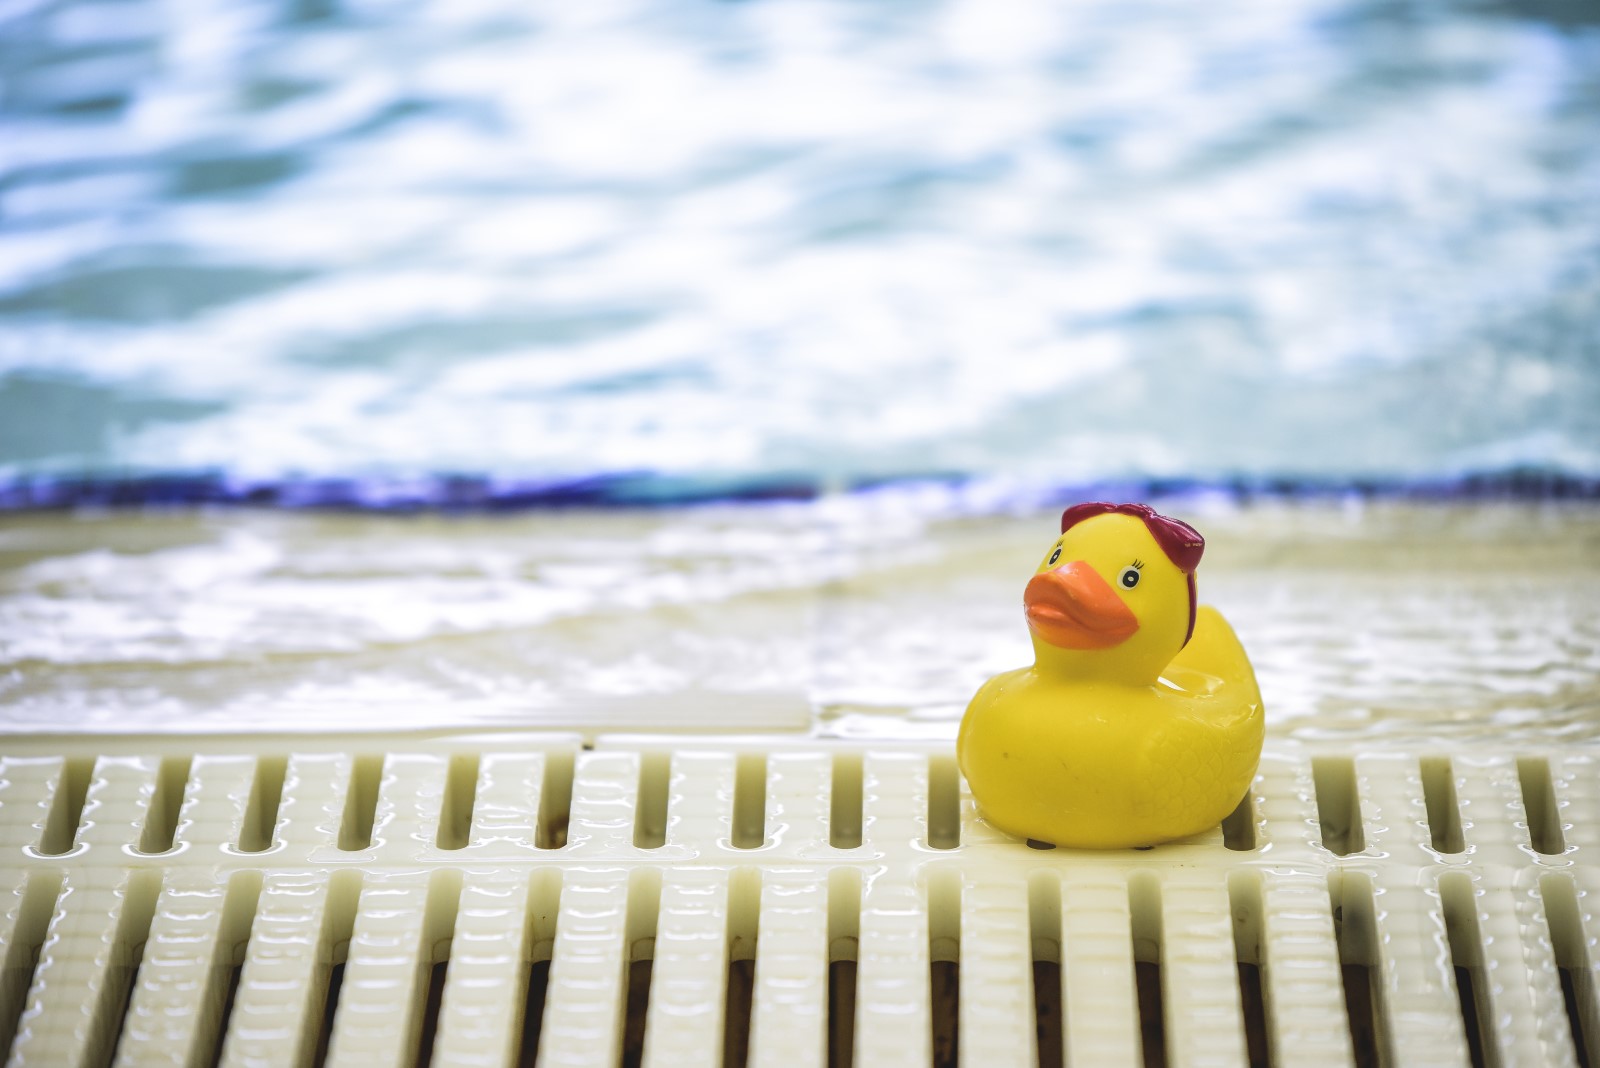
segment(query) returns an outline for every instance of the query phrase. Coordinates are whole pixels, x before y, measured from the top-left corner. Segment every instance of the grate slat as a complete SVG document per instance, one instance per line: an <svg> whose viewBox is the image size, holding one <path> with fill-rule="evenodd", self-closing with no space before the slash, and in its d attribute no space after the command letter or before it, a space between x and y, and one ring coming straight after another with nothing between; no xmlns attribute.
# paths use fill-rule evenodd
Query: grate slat
<svg viewBox="0 0 1600 1068"><path fill-rule="evenodd" d="M965 1064L1031 1066L1037 1064L1035 1005L1033 988L1031 930L1028 887L1025 883L987 878L970 872L961 890L961 941L960 1060Z"/></svg>
<svg viewBox="0 0 1600 1068"><path fill-rule="evenodd" d="M856 993L855 1064L862 1065L929 1064L932 1056L928 919L924 897L910 881L885 874L869 880L863 889Z"/></svg>
<svg viewBox="0 0 1600 1068"><path fill-rule="evenodd" d="M278 831L284 850L284 861L302 858L314 863L341 862L349 858L338 847L357 757L351 754L294 754L288 761L279 807Z"/></svg>
<svg viewBox="0 0 1600 1068"><path fill-rule="evenodd" d="M594 856L614 858L633 852L635 824L638 815L639 787L642 759L640 753L609 751L580 753L575 769L567 847L567 851L575 857Z"/></svg>
<svg viewBox="0 0 1600 1068"><path fill-rule="evenodd" d="M1483 756L1456 756L1452 758L1464 841L1475 857L1485 862L1518 864L1526 860L1529 843L1525 827L1518 827L1518 821L1526 824L1515 758L1496 754Z"/></svg>
<svg viewBox="0 0 1600 1068"><path fill-rule="evenodd" d="M223 1068L287 1068L304 1063L317 1039L321 1008L335 954L341 908L353 908L353 904L339 899L353 895L354 887L334 885L324 874L316 872L284 872L265 875L223 1052Z"/></svg>
<svg viewBox="0 0 1600 1068"><path fill-rule="evenodd" d="M826 1005L828 982L829 889L826 870L787 867L768 871L762 882L751 1021L750 1068L819 1068L826 1061Z"/></svg>
<svg viewBox="0 0 1600 1068"><path fill-rule="evenodd" d="M546 756L541 753L485 753L481 757L473 811L473 822L468 837L467 856L493 848L531 856L535 854L539 820L538 806L546 774Z"/></svg>
<svg viewBox="0 0 1600 1068"><path fill-rule="evenodd" d="M868 878L861 893L861 939L856 970L856 1031L853 1063L872 1065L902 1060L927 1064L931 1059L930 962L928 958L928 905L925 886L918 889L913 872L884 868ZM923 843L928 832L928 759L918 753L870 753L862 765L862 844L870 855L892 855L912 843Z"/></svg>
<svg viewBox="0 0 1600 1068"><path fill-rule="evenodd" d="M402 1055L414 1047L431 955L426 940L430 881L427 875L374 875L365 880L360 894L327 1061L334 1068L400 1065Z"/></svg>
<svg viewBox="0 0 1600 1068"><path fill-rule="evenodd" d="M863 781L863 843L871 853L898 852L927 841L927 808L929 780L927 759L921 754L881 753L869 753L864 762Z"/></svg>
<svg viewBox="0 0 1600 1068"><path fill-rule="evenodd" d="M1567 1025L1559 974L1550 942L1545 937L1522 937L1523 930L1542 935L1548 928L1538 894L1505 886L1491 886L1483 879L1475 880L1475 904L1494 1032L1499 1046L1501 1063L1508 1065L1540 1064L1555 1068L1578 1064Z"/></svg>
<svg viewBox="0 0 1600 1068"><path fill-rule="evenodd" d="M123 1002L138 962L138 954L146 938L158 880L152 872L71 871L63 880L61 893L44 941L8 1063L12 1066L102 1064L110 1060L118 1029Z"/></svg>
<svg viewBox="0 0 1600 1068"><path fill-rule="evenodd" d="M1360 804L1365 855L1398 858L1409 864L1431 863L1435 857L1419 761L1407 754L1361 754L1354 760L1355 778Z"/></svg>
<svg viewBox="0 0 1600 1068"><path fill-rule="evenodd" d="M663 877L644 1048L645 1068L658 1068L694 1062L721 1048L727 976L728 945L729 873L725 870L699 868L668 871Z"/></svg>
<svg viewBox="0 0 1600 1068"><path fill-rule="evenodd" d="M1132 926L1126 879L1121 872L1100 868L1067 868L1062 874L1062 900L1063 1024L1068 1064L1140 1064L1142 1047L1132 950Z"/></svg>
<svg viewBox="0 0 1600 1068"><path fill-rule="evenodd" d="M385 757L373 823L372 847L381 862L408 859L422 852L430 852L436 847L449 770L448 760L429 754L390 754Z"/></svg>
<svg viewBox="0 0 1600 1068"><path fill-rule="evenodd" d="M1243 1016L1238 983L1230 902L1226 886L1211 879L1201 880L1181 877L1165 881L1161 886L1162 974L1169 1062L1176 1068L1207 1066L1230 1068L1247 1065Z"/></svg>
<svg viewBox="0 0 1600 1068"><path fill-rule="evenodd" d="M932 1055L928 918L925 888L918 888L913 872L886 867L868 877L862 892L855 1014L854 1062L859 1065L929 1063ZM895 855L926 839L928 780L927 760L919 754L869 753L863 764L863 844L870 855Z"/></svg>
<svg viewBox="0 0 1600 1068"><path fill-rule="evenodd" d="M1257 851L1268 850L1285 863L1304 862L1320 864L1321 860L1317 805L1313 775L1309 761L1268 752L1263 754L1253 789L1258 799L1256 807L1258 824Z"/></svg>
<svg viewBox="0 0 1600 1068"><path fill-rule="evenodd" d="M76 837L77 844L92 849L133 849L138 847L157 787L161 761L156 757L133 756L104 756L96 761Z"/></svg>
<svg viewBox="0 0 1600 1068"><path fill-rule="evenodd" d="M1590 863L1600 860L1600 760L1593 754L1564 753L1551 757L1551 769L1556 795L1566 826L1566 841L1576 852L1577 857Z"/></svg>
<svg viewBox="0 0 1600 1068"><path fill-rule="evenodd" d="M226 755L222 756L197 756L191 765L188 785L174 838L174 846L210 855L236 846L244 836L246 816L254 783L257 762L253 757Z"/></svg>
<svg viewBox="0 0 1600 1068"><path fill-rule="evenodd" d="M0 1058L9 1051L33 981L37 960L55 911L61 884L61 877L53 871L0 871L0 884L3 888L4 911L0 913L0 998Z"/></svg>
<svg viewBox="0 0 1600 1068"><path fill-rule="evenodd" d="M224 941L222 930L227 887L204 873L180 870L169 875L156 904L139 972L138 988L132 994L117 1055L116 1066L153 1065L184 1066L214 1046L216 1021L213 1011L221 1006L205 1004L219 970L231 964L232 946Z"/></svg>
<svg viewBox="0 0 1600 1068"><path fill-rule="evenodd" d="M52 809L56 803L58 790L64 789L66 761L59 757L0 757L0 850L7 856L15 855L31 847L42 848ZM76 833L75 825L68 833Z"/></svg>
<svg viewBox="0 0 1600 1068"><path fill-rule="evenodd" d="M628 962L627 931L629 879L625 868L598 871L578 870L571 873L562 890L538 1062L541 1068L574 1068L596 1064L619 1063L624 968ZM574 827L578 823L575 800Z"/></svg>
<svg viewBox="0 0 1600 1068"><path fill-rule="evenodd" d="M1409 1066L1460 1066L1470 1063L1450 960L1448 941L1436 891L1418 886L1410 872L1382 867L1373 869L1379 960L1377 982L1381 983L1383 1001L1387 1008L1387 1023L1395 1064Z"/></svg>
<svg viewBox="0 0 1600 1068"><path fill-rule="evenodd" d="M770 759L768 769L768 821L774 847L791 856L818 857L830 844L833 778L832 761L825 755L813 753L775 753Z"/></svg>
<svg viewBox="0 0 1600 1068"><path fill-rule="evenodd" d="M1268 1024L1274 1049L1293 1052L1292 1063L1308 1067L1350 1065L1353 1055L1345 1007L1340 963L1334 939L1331 903L1325 879L1296 872L1266 872L1262 886L1263 968L1268 1008Z"/></svg>
<svg viewBox="0 0 1600 1068"><path fill-rule="evenodd" d="M736 757L731 753L690 752L673 753L671 761L665 843L671 854L679 857L694 856L704 851L721 851L731 847L737 768Z"/></svg>
<svg viewBox="0 0 1600 1068"><path fill-rule="evenodd" d="M468 873L459 900L433 1063L438 1068L472 1068L488 1063L512 1063L520 1033L515 1025L524 1005L533 927L531 913L548 894L551 887L533 888L530 878L492 873Z"/></svg>

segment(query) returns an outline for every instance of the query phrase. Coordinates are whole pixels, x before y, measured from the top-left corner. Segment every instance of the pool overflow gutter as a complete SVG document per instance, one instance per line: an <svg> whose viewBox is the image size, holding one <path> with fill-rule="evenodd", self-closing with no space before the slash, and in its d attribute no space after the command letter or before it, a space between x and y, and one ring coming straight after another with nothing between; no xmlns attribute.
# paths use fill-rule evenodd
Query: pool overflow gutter
<svg viewBox="0 0 1600 1068"><path fill-rule="evenodd" d="M0 760L0 1034L12 1065L727 1065L1593 1065L1600 1031L1592 896L1600 884L1600 759L1590 754L1454 749L1448 754L1268 746L1248 796L1218 829L1147 850L1078 851L1013 840L983 823L946 750L904 743L861 747L768 740L527 736L386 738L225 742L180 752L181 739L16 740Z"/></svg>

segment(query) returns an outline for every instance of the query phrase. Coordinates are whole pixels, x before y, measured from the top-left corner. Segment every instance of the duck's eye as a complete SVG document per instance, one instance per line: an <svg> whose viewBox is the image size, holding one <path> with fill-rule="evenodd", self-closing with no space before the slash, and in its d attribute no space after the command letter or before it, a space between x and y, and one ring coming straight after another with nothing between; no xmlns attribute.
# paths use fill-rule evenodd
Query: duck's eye
<svg viewBox="0 0 1600 1068"><path fill-rule="evenodd" d="M1121 586L1125 589L1131 590L1137 586L1140 580L1140 572L1138 568L1130 566L1123 569L1119 576L1118 581Z"/></svg>
<svg viewBox="0 0 1600 1068"><path fill-rule="evenodd" d="M1048 565L1054 566L1060 558L1062 551L1061 547L1058 544L1053 551L1048 560Z"/></svg>

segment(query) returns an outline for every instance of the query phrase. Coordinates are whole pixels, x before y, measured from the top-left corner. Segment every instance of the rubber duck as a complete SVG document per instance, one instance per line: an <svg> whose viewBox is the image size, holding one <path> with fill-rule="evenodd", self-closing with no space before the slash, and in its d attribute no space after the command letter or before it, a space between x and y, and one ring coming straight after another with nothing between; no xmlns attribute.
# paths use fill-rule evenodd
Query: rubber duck
<svg viewBox="0 0 1600 1068"><path fill-rule="evenodd" d="M1060 532L1024 589L1024 612L1035 650L1035 664L993 677L979 689L963 716L957 743L958 762L985 819L1006 833L1050 845L1100 849L1148 846L1194 835L1214 827L1237 806L1254 778L1263 740L1265 714L1251 662L1227 621L1211 606L1197 606L1194 575L1205 541L1192 527L1141 504L1090 502L1065 509Z"/></svg>

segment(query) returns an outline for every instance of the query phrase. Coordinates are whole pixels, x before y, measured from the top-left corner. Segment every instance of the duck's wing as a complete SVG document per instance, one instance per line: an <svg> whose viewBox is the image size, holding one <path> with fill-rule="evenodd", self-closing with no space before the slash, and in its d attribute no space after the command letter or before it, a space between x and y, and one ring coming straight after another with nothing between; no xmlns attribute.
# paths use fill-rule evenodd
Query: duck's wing
<svg viewBox="0 0 1600 1068"><path fill-rule="evenodd" d="M1141 763L1148 788L1141 800L1148 816L1169 830L1170 837L1186 836L1213 828L1235 807L1253 780L1259 761L1263 730L1259 700L1235 709L1231 723L1213 723L1183 716L1153 737L1146 748Z"/></svg>
<svg viewBox="0 0 1600 1068"><path fill-rule="evenodd" d="M1152 737L1144 755L1144 772L1152 786L1147 798L1152 814L1176 827L1185 826L1191 834L1215 825L1238 802L1255 774L1264 734L1264 717L1261 697L1251 665L1232 629L1216 610L1207 606L1199 609L1194 637L1163 674L1167 682L1184 693L1171 695L1173 717Z"/></svg>
<svg viewBox="0 0 1600 1068"><path fill-rule="evenodd" d="M1253 694L1259 705L1259 692L1252 666L1241 644L1225 618L1213 606L1205 605L1198 609L1194 632L1190 640L1163 672L1164 677L1179 688L1197 694L1214 694L1225 688L1239 687Z"/></svg>

